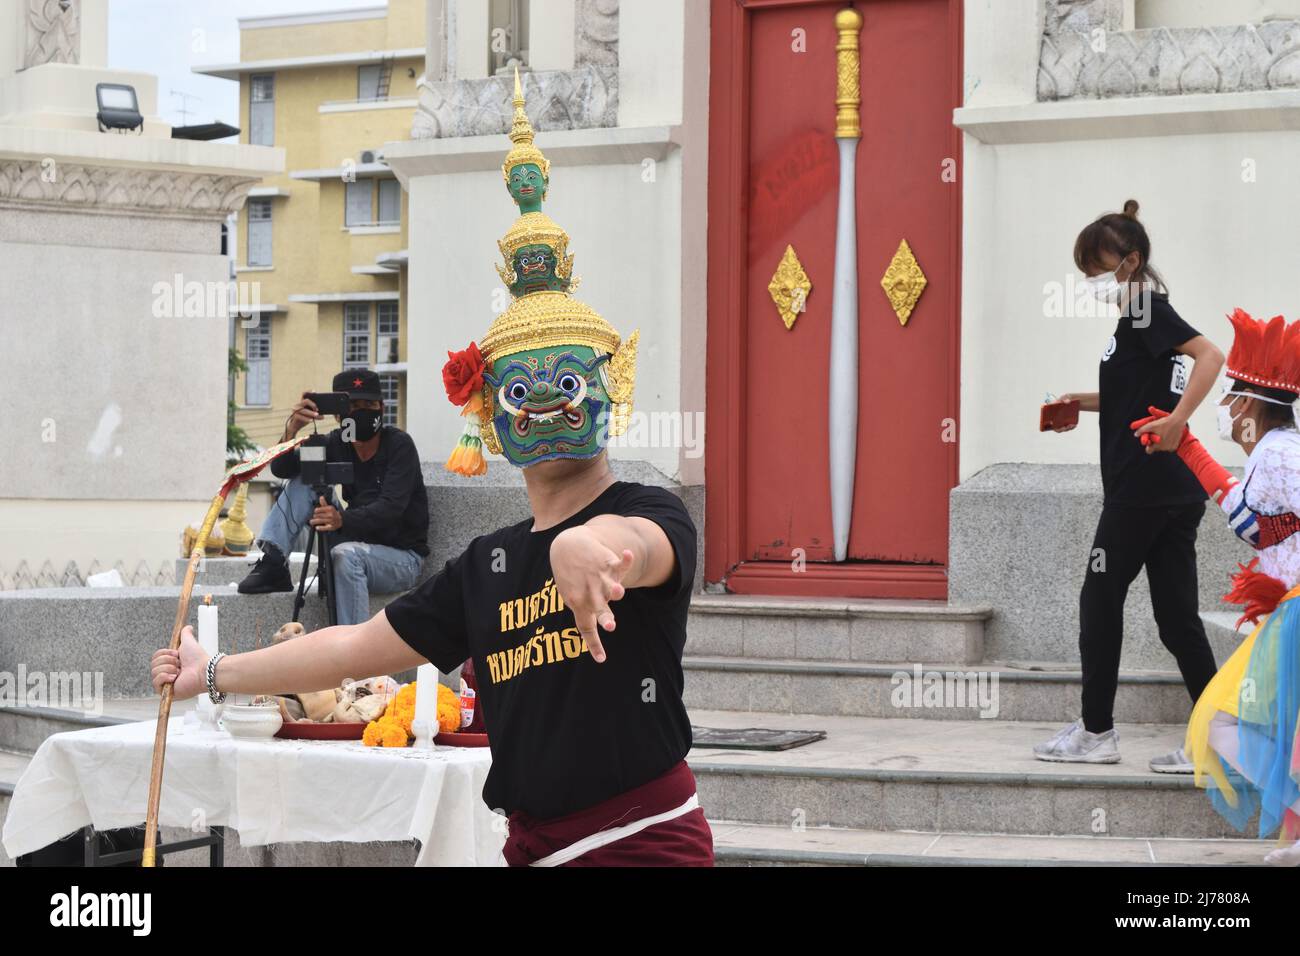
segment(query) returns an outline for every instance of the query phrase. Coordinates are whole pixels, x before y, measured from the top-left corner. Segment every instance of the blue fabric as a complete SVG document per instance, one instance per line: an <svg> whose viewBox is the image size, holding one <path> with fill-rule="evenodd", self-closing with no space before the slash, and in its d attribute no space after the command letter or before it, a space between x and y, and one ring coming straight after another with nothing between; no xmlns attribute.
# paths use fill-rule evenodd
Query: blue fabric
<svg viewBox="0 0 1300 956"><path fill-rule="evenodd" d="M1231 807L1215 787L1209 791L1213 805L1238 831L1245 831L1254 813L1259 812L1257 831L1260 838L1272 837L1282 825L1287 809L1300 800L1300 787L1291 772L1300 703L1300 598L1283 602L1268 618L1255 640L1240 691L1238 727L1238 761L1247 779L1233 778L1239 798L1237 807Z"/></svg>

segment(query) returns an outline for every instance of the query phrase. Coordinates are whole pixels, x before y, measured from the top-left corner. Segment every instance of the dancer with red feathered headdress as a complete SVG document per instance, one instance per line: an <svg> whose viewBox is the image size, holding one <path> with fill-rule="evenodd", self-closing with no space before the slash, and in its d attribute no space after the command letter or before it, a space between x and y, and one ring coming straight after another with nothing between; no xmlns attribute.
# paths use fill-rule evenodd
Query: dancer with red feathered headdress
<svg viewBox="0 0 1300 956"><path fill-rule="evenodd" d="M1296 735L1300 710L1300 432L1296 428L1293 405L1300 396L1300 321L1288 324L1281 316L1258 321L1239 308L1229 317L1236 334L1226 369L1229 385L1218 408L1220 438L1236 442L1249 454L1243 480L1238 481L1185 429L1175 448L1152 441L1152 425L1165 413L1155 408L1132 426L1148 452L1175 451L1225 513L1234 532L1257 551L1257 557L1239 568L1225 601L1246 606L1237 626L1250 619L1256 627L1201 694L1188 725L1185 749L1193 763L1197 785L1208 789L1214 806L1240 831L1258 811L1258 833L1262 838L1277 832L1295 844L1275 850L1265 859L1277 865L1300 865L1300 743Z"/></svg>

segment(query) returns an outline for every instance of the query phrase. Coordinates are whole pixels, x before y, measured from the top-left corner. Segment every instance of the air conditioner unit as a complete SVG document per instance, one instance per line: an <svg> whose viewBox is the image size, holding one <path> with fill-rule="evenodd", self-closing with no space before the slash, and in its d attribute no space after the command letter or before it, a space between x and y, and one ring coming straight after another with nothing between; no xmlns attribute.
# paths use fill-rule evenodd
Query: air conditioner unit
<svg viewBox="0 0 1300 956"><path fill-rule="evenodd" d="M363 150L360 154L360 162L363 164L371 164L376 162L376 152L373 150Z"/></svg>

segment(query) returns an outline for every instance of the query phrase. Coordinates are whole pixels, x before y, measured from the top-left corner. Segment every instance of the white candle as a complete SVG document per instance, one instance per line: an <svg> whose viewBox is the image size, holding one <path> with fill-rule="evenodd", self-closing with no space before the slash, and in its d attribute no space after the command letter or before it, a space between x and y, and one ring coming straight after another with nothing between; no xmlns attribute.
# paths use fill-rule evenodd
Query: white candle
<svg viewBox="0 0 1300 956"><path fill-rule="evenodd" d="M416 747L431 749L433 745L433 737L438 733L437 720L437 695L438 671L434 665L427 663L417 667L417 677L415 711L412 727Z"/></svg>

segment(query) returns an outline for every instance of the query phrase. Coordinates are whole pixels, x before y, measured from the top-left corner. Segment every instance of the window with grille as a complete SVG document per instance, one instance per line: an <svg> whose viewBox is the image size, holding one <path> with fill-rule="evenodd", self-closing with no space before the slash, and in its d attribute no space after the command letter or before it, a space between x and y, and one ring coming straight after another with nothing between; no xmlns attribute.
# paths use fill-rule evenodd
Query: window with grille
<svg viewBox="0 0 1300 956"><path fill-rule="evenodd" d="M530 4L525 0L488 0L489 16L489 56L490 68L494 74L508 74L514 62L525 66L528 61Z"/></svg>
<svg viewBox="0 0 1300 956"><path fill-rule="evenodd" d="M398 303L394 301L376 302L376 327L377 347L376 360L377 364L391 364L399 362L399 318Z"/></svg>
<svg viewBox="0 0 1300 956"><path fill-rule="evenodd" d="M394 374L380 374L381 393L384 401L383 416L383 424L394 426L398 426L399 387L398 376Z"/></svg>
<svg viewBox="0 0 1300 956"><path fill-rule="evenodd" d="M267 199L249 199L246 205L247 213L247 266L272 266L272 242L271 201Z"/></svg>
<svg viewBox="0 0 1300 956"><path fill-rule="evenodd" d="M369 225L373 222L372 208L373 180L366 178L346 183L345 208L345 226Z"/></svg>
<svg viewBox="0 0 1300 956"><path fill-rule="evenodd" d="M250 76L250 100L249 143L257 145L274 145L274 74L258 74Z"/></svg>
<svg viewBox="0 0 1300 956"><path fill-rule="evenodd" d="M248 369L245 379L245 405L262 406L271 404L270 388L271 360L271 337L269 317L265 314L260 317L257 325L246 329L245 358Z"/></svg>
<svg viewBox="0 0 1300 956"><path fill-rule="evenodd" d="M400 183L394 179L379 179L378 184L379 223L395 224L400 222L401 193Z"/></svg>
<svg viewBox="0 0 1300 956"><path fill-rule="evenodd" d="M374 100L379 98L379 88L381 67L377 65L363 65L358 67L358 100Z"/></svg>
<svg viewBox="0 0 1300 956"><path fill-rule="evenodd" d="M344 339L344 367L364 367L370 365L370 320L368 303L345 303Z"/></svg>

